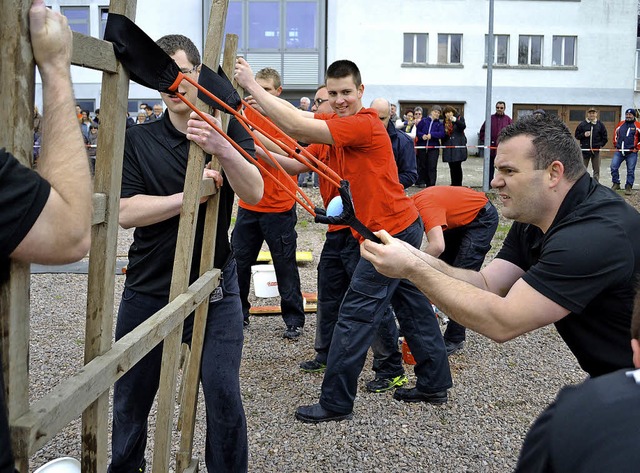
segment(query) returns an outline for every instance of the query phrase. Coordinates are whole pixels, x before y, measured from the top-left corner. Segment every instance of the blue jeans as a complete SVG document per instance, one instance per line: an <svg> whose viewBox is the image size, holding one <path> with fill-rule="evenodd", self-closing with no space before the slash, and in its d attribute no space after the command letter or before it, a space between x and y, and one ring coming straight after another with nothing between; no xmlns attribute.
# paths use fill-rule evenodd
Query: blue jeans
<svg viewBox="0 0 640 473"><path fill-rule="evenodd" d="M626 161L627 173L625 186L633 186L635 179L635 169L637 162L637 152L627 152L623 155L621 151L615 151L610 167L613 184L620 184L619 169L623 161Z"/></svg>
<svg viewBox="0 0 640 473"><path fill-rule="evenodd" d="M255 264L263 242L266 241L272 256L281 302L282 318L287 326L304 327L305 317L299 275L296 259L297 235L295 228L297 219L295 204L289 211L275 213L269 213L257 212L239 208L236 221L231 240L238 267L238 277L243 314L246 319L249 315L249 310L251 306L248 299L250 288L251 266Z"/></svg>
<svg viewBox="0 0 640 473"><path fill-rule="evenodd" d="M367 353L386 309L391 302L401 327L416 359L417 387L422 391L430 393L445 390L453 385L443 339L435 316L428 300L413 284L406 280L388 278L377 272L371 263L364 259L360 258L342 303L330 346L320 399L320 404L326 409L341 413L351 413L357 389L357 380L365 362ZM416 247L422 243L423 227L419 219L395 236Z"/></svg>
<svg viewBox="0 0 640 473"><path fill-rule="evenodd" d="M326 239L320 256L317 279L318 297L315 343L316 361L326 364L334 328L338 318L339 309L356 267L360 258L359 245L349 228L326 233Z"/></svg>
<svg viewBox="0 0 640 473"><path fill-rule="evenodd" d="M248 446L246 421L240 392L239 375L243 341L243 327L235 261L231 259L223 271L221 284L224 297L216 302L210 302L201 365L201 380L206 408L207 423L205 459L207 471L244 472L248 467ZM112 460L109 473L132 473L143 463L147 439L148 417L159 385L162 351L162 342L115 383L113 407ZM142 294L125 288L119 309L116 327L116 340L121 338L150 317L167 303L167 299ZM184 321L183 342L190 342L193 324L193 313Z"/></svg>

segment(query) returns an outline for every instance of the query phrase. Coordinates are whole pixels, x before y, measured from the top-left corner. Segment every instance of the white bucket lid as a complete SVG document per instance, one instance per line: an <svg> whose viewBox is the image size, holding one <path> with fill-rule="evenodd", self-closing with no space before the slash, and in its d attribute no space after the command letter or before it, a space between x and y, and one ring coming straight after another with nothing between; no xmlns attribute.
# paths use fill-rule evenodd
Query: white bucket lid
<svg viewBox="0 0 640 473"><path fill-rule="evenodd" d="M63 457L51 461L42 466L37 469L34 473L81 473L81 465L79 461L74 458L68 457Z"/></svg>

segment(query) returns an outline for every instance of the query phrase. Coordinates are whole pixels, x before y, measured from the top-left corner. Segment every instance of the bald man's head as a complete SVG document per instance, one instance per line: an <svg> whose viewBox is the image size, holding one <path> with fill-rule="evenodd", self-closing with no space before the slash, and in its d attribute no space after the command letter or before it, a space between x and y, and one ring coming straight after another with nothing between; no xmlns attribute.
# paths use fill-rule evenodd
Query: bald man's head
<svg viewBox="0 0 640 473"><path fill-rule="evenodd" d="M371 103L370 108L376 110L380 119L385 127L386 128L389 122L390 116L390 105L389 101L383 98L375 98Z"/></svg>

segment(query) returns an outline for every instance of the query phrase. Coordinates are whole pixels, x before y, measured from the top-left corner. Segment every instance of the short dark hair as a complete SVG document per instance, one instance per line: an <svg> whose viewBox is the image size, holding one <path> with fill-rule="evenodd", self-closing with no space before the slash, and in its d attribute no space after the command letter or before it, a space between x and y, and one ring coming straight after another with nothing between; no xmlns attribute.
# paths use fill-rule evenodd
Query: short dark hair
<svg viewBox="0 0 640 473"><path fill-rule="evenodd" d="M164 52L171 56L180 50L184 51L190 63L196 66L201 64L201 59L199 51L193 42L185 36L177 34L172 34L170 35L166 35L157 40L156 44L162 48Z"/></svg>
<svg viewBox="0 0 640 473"><path fill-rule="evenodd" d="M457 115L458 113L457 109L454 107L450 105L448 105L443 108L443 115L445 115L450 112L453 112L454 115Z"/></svg>
<svg viewBox="0 0 640 473"><path fill-rule="evenodd" d="M362 83L361 74L356 64L349 60L337 60L328 67L325 77L325 84L328 78L337 79L345 78L351 76L356 86L359 87Z"/></svg>
<svg viewBox="0 0 640 473"><path fill-rule="evenodd" d="M502 130L499 135L498 143L502 143L517 136L524 135L531 137L534 150L534 169L540 170L545 169L554 161L560 161L564 167L564 175L570 182L574 182L586 172L580 147L578 143L564 122L557 117L548 115L536 117L531 115L519 119Z"/></svg>
<svg viewBox="0 0 640 473"><path fill-rule="evenodd" d="M496 105L502 104L506 109L506 103L503 101L497 101L495 105L498 106Z"/></svg>

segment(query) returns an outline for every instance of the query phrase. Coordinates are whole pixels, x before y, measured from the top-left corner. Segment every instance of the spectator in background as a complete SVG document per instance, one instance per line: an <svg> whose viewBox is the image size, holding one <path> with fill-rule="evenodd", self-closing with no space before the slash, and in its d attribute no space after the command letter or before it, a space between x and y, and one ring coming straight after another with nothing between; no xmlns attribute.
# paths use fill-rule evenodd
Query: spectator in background
<svg viewBox="0 0 640 473"><path fill-rule="evenodd" d="M420 187L429 187L436 185L437 175L437 167L440 150L441 139L445 137L445 132L443 124L439 120L442 110L439 105L433 105L430 111L430 115L419 120L416 116L416 134L418 179L416 184Z"/></svg>
<svg viewBox="0 0 640 473"><path fill-rule="evenodd" d="M395 127L403 131L413 139L415 140L415 126L416 122L414 116L415 113L419 113L421 119L422 113L422 108L417 106L415 110L408 110L405 115L405 118L400 125Z"/></svg>
<svg viewBox="0 0 640 473"><path fill-rule="evenodd" d="M76 103L75 107L76 115L79 122L81 122L82 118L82 109L80 105Z"/></svg>
<svg viewBox="0 0 640 473"><path fill-rule="evenodd" d="M163 114L163 108L162 104L158 103L154 104L152 109L152 113L149 118L149 121L153 121L157 120L161 118Z"/></svg>
<svg viewBox="0 0 640 473"><path fill-rule="evenodd" d="M135 119L129 115L128 111L126 114L126 127L127 129L135 125L136 123Z"/></svg>
<svg viewBox="0 0 640 473"><path fill-rule="evenodd" d="M147 116L146 111L140 110L137 115L137 123L135 124L140 124L144 123L147 119Z"/></svg>
<svg viewBox="0 0 640 473"><path fill-rule="evenodd" d="M391 113L389 119L390 123L391 122L395 127L398 120L397 110L397 106L395 103L391 103L390 107Z"/></svg>
<svg viewBox="0 0 640 473"><path fill-rule="evenodd" d="M94 123L89 116L89 112L86 110L82 110L81 114L81 118L80 125L83 136L88 140L89 134L89 129L90 125Z"/></svg>
<svg viewBox="0 0 640 473"><path fill-rule="evenodd" d="M443 110L445 118L444 122L445 136L441 144L446 147L442 150L443 162L448 163L450 172L451 186L462 186L463 176L462 163L467 160L467 139L464 132L466 125L464 118L460 115L455 107L447 106Z"/></svg>
<svg viewBox="0 0 640 473"><path fill-rule="evenodd" d="M33 130L35 133L40 134L41 132L42 116L39 112L38 105L34 106L34 115Z"/></svg>
<svg viewBox="0 0 640 473"><path fill-rule="evenodd" d="M307 97L301 97L299 105L299 109L305 111L309 111L310 106L311 104L310 99Z"/></svg>
<svg viewBox="0 0 640 473"><path fill-rule="evenodd" d="M591 161L593 178L599 182L600 170L600 148L604 147L608 140L608 136L606 128L602 122L598 120L598 111L592 106L587 112L586 119L577 126L575 132L575 136L579 141L582 149L582 153L585 167L588 169L589 162Z"/></svg>
<svg viewBox="0 0 640 473"><path fill-rule="evenodd" d="M98 128L98 124L92 123L89 128L89 135L87 139L87 151L89 159L90 170L92 177L95 173L95 166L97 150Z"/></svg>
<svg viewBox="0 0 640 473"><path fill-rule="evenodd" d="M145 109L146 117L146 121L155 121L155 119L153 116L153 109L151 106L147 105Z"/></svg>
<svg viewBox="0 0 640 473"><path fill-rule="evenodd" d="M372 101L370 108L376 110L380 119L385 127L390 138L397 167L399 181L405 189L413 185L417 179L416 158L413 139L401 130L397 130L391 121L390 116L390 106L388 101L383 98L377 98Z"/></svg>
<svg viewBox="0 0 640 473"><path fill-rule="evenodd" d="M96 124L99 124L100 122L100 118L99 116L100 112L100 108L98 108L94 111L94 115L93 120Z"/></svg>
<svg viewBox="0 0 640 473"><path fill-rule="evenodd" d="M635 177L635 169L637 162L638 145L640 134L640 122L636 121L636 109L630 108L625 111L625 120L619 122L614 131L614 146L616 149L610 167L613 185L612 190L620 190L620 184L619 169L623 161L626 161L627 173L625 187L625 195L631 195Z"/></svg>
<svg viewBox="0 0 640 473"><path fill-rule="evenodd" d="M506 106L505 102L499 100L496 104L496 113L491 116L491 131L489 175L489 181L493 180L494 174L494 165L496 154L496 148L498 140L498 137L502 129L511 124L512 122L511 118L505 114ZM481 127L479 134L479 146L484 145L486 120Z"/></svg>

